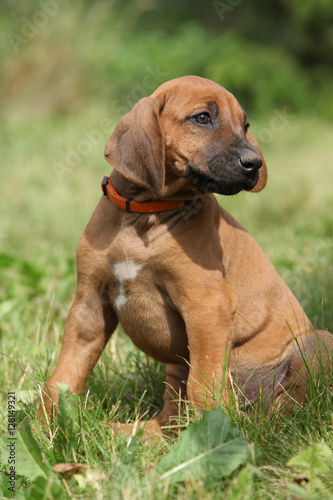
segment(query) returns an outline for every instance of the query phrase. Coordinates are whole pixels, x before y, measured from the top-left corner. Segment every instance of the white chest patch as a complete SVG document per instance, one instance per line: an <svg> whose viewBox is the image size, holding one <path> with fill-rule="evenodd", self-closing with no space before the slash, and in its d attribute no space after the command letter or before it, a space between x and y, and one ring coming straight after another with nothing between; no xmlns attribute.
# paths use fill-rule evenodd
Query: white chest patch
<svg viewBox="0 0 333 500"><path fill-rule="evenodd" d="M136 264L131 261L124 262L118 263L114 265L114 271L116 276L119 281L120 285L119 293L115 301L115 305L118 309L122 307L127 301L125 286L125 282L128 280L132 281L136 278L138 273L144 265L142 264Z"/></svg>

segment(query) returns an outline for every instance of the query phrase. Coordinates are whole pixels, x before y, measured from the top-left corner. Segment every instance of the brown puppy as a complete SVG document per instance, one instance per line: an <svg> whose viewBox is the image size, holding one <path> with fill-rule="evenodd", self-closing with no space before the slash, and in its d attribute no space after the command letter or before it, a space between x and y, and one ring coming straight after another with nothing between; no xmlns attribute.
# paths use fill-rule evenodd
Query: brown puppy
<svg viewBox="0 0 333 500"><path fill-rule="evenodd" d="M117 207L117 196L102 197L79 243L77 254L77 295L67 318L59 362L46 385L45 405L48 412L58 399L56 382L70 383L70 391L80 392L119 321L134 344L153 358L166 364L166 386L163 411L148 425L157 430L178 412L174 400L180 392L195 407L213 407L215 391L221 385L225 370L225 387L229 388L230 374L250 402L255 400L260 388L269 408L293 386L293 397L302 403L305 395L307 373L303 358L316 362L318 351L325 363L333 349L333 338L327 331L316 334L296 299L253 239L216 201L213 192L232 196L242 190L259 191L265 187L267 175L265 162L258 144L249 131L246 115L234 96L218 84L199 77L189 76L170 81L162 85L148 98L143 99L120 121L106 146L105 157L114 168L110 181L117 194L134 200ZM167 201L166 211L157 211L162 207L149 203L157 199ZM180 207L170 209L169 200L188 200ZM139 205L152 210L151 214L133 212ZM109 183L104 192L112 196ZM224 390L222 396L226 403L228 390Z"/></svg>

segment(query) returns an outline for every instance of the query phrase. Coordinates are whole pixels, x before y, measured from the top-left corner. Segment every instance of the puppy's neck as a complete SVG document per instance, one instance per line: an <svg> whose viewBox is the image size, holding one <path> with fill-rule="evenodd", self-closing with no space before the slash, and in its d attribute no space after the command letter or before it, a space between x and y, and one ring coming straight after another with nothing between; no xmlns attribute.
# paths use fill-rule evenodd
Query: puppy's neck
<svg viewBox="0 0 333 500"><path fill-rule="evenodd" d="M169 200L195 200L199 198L208 196L210 193L202 193L193 186L189 185L185 180L181 178L177 179L173 179L173 181L166 184L164 191L165 194L161 197L157 199L152 192L138 185L127 179L114 169L110 176L110 180L112 185L119 195L125 198L130 198L138 202L148 202L160 200L168 201Z"/></svg>
<svg viewBox="0 0 333 500"><path fill-rule="evenodd" d="M143 213L129 212L121 210L117 219L118 223L122 226L131 226L135 227L138 235L146 238L146 242L154 240L166 231L171 229L176 226L187 224L197 215L207 208L211 203L216 204L216 200L213 194L202 195L194 197L190 193L183 189L184 199L180 193L181 189L172 196L163 198L161 200L174 199L183 199L187 201L183 206L177 209L147 214ZM156 201L150 192L136 185L114 170L110 176L110 180L112 185L119 195L125 198L131 198L135 201L141 202Z"/></svg>
<svg viewBox="0 0 333 500"><path fill-rule="evenodd" d="M138 202L152 201L153 199L152 193L125 178L125 177L115 170L113 170L110 176L110 181L112 185L119 195L125 198L130 198Z"/></svg>

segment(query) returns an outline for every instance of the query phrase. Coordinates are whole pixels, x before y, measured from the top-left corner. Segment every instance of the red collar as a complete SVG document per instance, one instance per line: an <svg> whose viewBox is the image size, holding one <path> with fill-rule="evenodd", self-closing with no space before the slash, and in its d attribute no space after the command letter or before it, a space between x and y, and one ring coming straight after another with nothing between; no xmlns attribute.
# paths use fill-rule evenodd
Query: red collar
<svg viewBox="0 0 333 500"><path fill-rule="evenodd" d="M106 176L102 179L101 185L102 189L105 196L108 196L114 205L128 212L145 213L151 213L160 212L182 207L185 203L185 201L171 200L167 201L145 202L135 202L130 198L126 199L118 194L113 187L110 182L110 178Z"/></svg>

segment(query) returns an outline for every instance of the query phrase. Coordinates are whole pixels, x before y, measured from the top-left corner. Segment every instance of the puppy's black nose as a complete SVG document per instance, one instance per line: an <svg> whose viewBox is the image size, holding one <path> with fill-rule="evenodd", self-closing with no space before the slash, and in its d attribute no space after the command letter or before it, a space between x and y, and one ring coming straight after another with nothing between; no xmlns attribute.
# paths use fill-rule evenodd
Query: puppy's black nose
<svg viewBox="0 0 333 500"><path fill-rule="evenodd" d="M257 154L253 153L249 153L247 154L242 156L240 159L241 166L246 173L250 174L258 170L262 165L262 161L260 157Z"/></svg>

